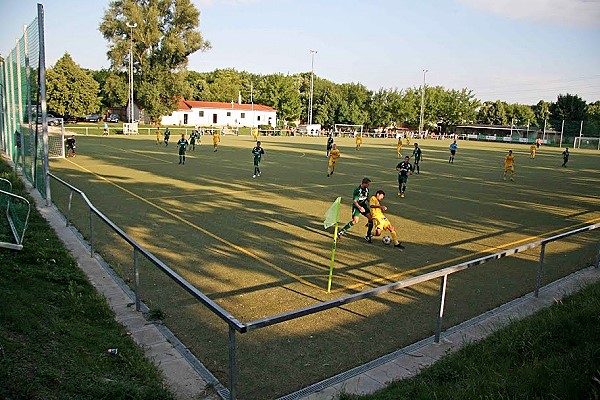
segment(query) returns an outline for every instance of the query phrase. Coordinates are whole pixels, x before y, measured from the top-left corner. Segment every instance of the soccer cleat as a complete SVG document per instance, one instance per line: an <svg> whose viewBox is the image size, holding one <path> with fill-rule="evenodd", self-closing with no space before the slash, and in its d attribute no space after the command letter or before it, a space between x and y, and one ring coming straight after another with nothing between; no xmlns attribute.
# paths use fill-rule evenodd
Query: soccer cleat
<svg viewBox="0 0 600 400"><path fill-rule="evenodd" d="M401 244L403 243L399 243L393 246L396 248L405 249L405 247Z"/></svg>
<svg viewBox="0 0 600 400"><path fill-rule="evenodd" d="M256 178L256 175L253 175L252 178Z"/></svg>
<svg viewBox="0 0 600 400"><path fill-rule="evenodd" d="M328 173L327 176L328 177L331 175Z"/></svg>
<svg viewBox="0 0 600 400"><path fill-rule="evenodd" d="M403 198L405 197L404 193L401 193L400 197Z"/></svg>
<svg viewBox="0 0 600 400"><path fill-rule="evenodd" d="M260 171L257 175L259 178L261 175Z"/></svg>
<svg viewBox="0 0 600 400"><path fill-rule="evenodd" d="M338 239L342 237L344 234L344 232L343 231L339 231L337 235L337 237Z"/></svg>
<svg viewBox="0 0 600 400"><path fill-rule="evenodd" d="M403 194L400 192L398 192L398 196L401 196Z"/></svg>
<svg viewBox="0 0 600 400"><path fill-rule="evenodd" d="M366 237L365 235L365 238L366 242L371 243L372 243L372 237L367 235Z"/></svg>

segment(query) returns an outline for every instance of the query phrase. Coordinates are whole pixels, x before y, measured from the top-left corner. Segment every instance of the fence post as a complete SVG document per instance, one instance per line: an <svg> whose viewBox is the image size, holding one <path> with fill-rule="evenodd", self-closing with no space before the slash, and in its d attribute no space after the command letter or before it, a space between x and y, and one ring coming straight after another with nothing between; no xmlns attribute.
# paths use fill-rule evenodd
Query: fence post
<svg viewBox="0 0 600 400"><path fill-rule="evenodd" d="M542 272L542 268L544 260L546 243L542 243L540 254L540 256L537 273L536 281L536 285L534 293L534 296L537 297L539 296L539 290L541 286Z"/></svg>
<svg viewBox="0 0 600 400"><path fill-rule="evenodd" d="M229 400L236 400L237 369L236 356L235 330L230 324L229 327L228 351L229 355Z"/></svg>
<svg viewBox="0 0 600 400"><path fill-rule="evenodd" d="M91 207L89 208L90 214L89 222L90 230L90 256L93 257L94 250L94 246L93 223L93 212Z"/></svg>
<svg viewBox="0 0 600 400"><path fill-rule="evenodd" d="M444 309L448 275L444 275L441 280L440 287L440 293L439 310L437 318L435 334L434 341L435 343L439 343L441 334L442 325Z"/></svg>
<svg viewBox="0 0 600 400"><path fill-rule="evenodd" d="M140 311L140 307L139 284L139 280L138 257L138 253L137 248L134 247L133 251L133 255L134 277L134 285L135 303L136 311Z"/></svg>
<svg viewBox="0 0 600 400"><path fill-rule="evenodd" d="M70 190L68 206L66 220L66 224L67 228L70 224L70 221L72 204L73 190Z"/></svg>

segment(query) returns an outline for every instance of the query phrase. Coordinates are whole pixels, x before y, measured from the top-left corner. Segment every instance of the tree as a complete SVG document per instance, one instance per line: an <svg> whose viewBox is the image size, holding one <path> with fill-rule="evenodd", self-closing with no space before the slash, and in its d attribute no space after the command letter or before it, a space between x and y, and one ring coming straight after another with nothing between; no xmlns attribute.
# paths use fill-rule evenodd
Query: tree
<svg viewBox="0 0 600 400"><path fill-rule="evenodd" d="M506 106L506 113L508 121L513 124L522 126L529 125L536 125L536 121L535 114L531 106L515 103Z"/></svg>
<svg viewBox="0 0 600 400"><path fill-rule="evenodd" d="M540 100L533 108L536 120L537 120L537 126L541 127L545 127L545 123L550 117L550 103L543 101L545 100Z"/></svg>
<svg viewBox="0 0 600 400"><path fill-rule="evenodd" d="M98 82L100 89L100 96L102 100L102 107L105 109L113 107L125 107L127 104L129 94L128 87L128 82L126 74L122 73L116 73L106 69L102 69L98 71L91 71L95 80Z"/></svg>
<svg viewBox="0 0 600 400"><path fill-rule="evenodd" d="M82 117L88 114L98 111L100 107L99 86L90 73L85 71L76 64L67 52L55 64L52 68L48 69L46 76L46 91L48 108L53 111L61 115L66 115L76 117Z"/></svg>
<svg viewBox="0 0 600 400"><path fill-rule="evenodd" d="M509 122L506 113L506 103L499 100L495 101L496 102L486 101L480 108L477 117L478 122L483 124L500 125L507 125Z"/></svg>
<svg viewBox="0 0 600 400"><path fill-rule="evenodd" d="M301 109L301 105L299 89L300 84L299 80L291 76L285 76L282 74L273 74L263 77L258 84L256 101L262 104L267 105L276 109L279 121L294 121L300 118Z"/></svg>
<svg viewBox="0 0 600 400"><path fill-rule="evenodd" d="M210 43L204 40L198 30L200 13L190 0L168 0L154 1L132 0L114 0L110 4L98 29L109 42L108 58L111 62L111 68L116 71L127 71L129 64L128 56L131 40L133 40L133 61L135 94L136 100L151 118L156 121L160 116L170 114L176 107L178 98L190 93L185 78L188 56L196 51L210 49ZM138 24L135 28L128 28L128 24Z"/></svg>
<svg viewBox="0 0 600 400"><path fill-rule="evenodd" d="M556 102L549 108L552 114L552 118L559 120L574 121L581 121L585 119L586 115L586 110L587 104L583 99L576 95L567 94L565 95L559 95Z"/></svg>

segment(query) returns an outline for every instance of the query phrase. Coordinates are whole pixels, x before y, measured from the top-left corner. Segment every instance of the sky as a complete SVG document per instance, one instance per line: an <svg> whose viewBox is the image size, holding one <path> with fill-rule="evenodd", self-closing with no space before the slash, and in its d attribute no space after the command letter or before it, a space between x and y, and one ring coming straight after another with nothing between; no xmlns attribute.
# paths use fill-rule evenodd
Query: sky
<svg viewBox="0 0 600 400"><path fill-rule="evenodd" d="M589 103L600 99L600 0L249 0L192 0L201 13L199 30L212 47L209 51L193 53L189 59L189 70L204 72L227 68L259 74L314 72L316 76L338 83L361 83L371 90L418 87L424 83L454 89L468 88L481 101L501 100L511 103L536 104L539 100L556 101L558 94L576 94ZM31 23L36 15L38 2L44 5L46 49L46 63L50 67L67 51L81 67L98 70L111 67L106 55L108 43L97 29L109 4L109 0L0 0L0 55L7 56L23 32L23 25Z"/></svg>

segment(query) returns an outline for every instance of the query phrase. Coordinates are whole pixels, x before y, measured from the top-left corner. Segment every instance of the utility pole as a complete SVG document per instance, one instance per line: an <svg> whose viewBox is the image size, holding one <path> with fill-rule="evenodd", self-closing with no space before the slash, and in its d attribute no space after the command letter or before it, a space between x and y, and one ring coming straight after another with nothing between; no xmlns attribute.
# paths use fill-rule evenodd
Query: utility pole
<svg viewBox="0 0 600 400"><path fill-rule="evenodd" d="M309 104L309 108L308 125L312 124L313 104L313 100L314 78L314 55L318 53L317 52L316 50L310 50L311 58L311 76L310 93Z"/></svg>
<svg viewBox="0 0 600 400"><path fill-rule="evenodd" d="M129 121L131 124L134 120L134 112L133 79L133 29L137 27L137 23L130 24L128 21L125 25L130 28L130 41L129 64L129 94L130 100L129 98L130 110Z"/></svg>
<svg viewBox="0 0 600 400"><path fill-rule="evenodd" d="M424 100L425 92L426 78L426 74L429 70L425 69L423 71L423 83L421 101L420 121L419 126L419 137L422 137L423 130L424 110Z"/></svg>

